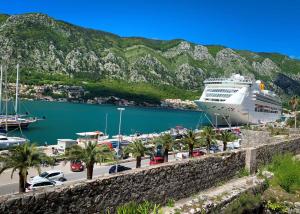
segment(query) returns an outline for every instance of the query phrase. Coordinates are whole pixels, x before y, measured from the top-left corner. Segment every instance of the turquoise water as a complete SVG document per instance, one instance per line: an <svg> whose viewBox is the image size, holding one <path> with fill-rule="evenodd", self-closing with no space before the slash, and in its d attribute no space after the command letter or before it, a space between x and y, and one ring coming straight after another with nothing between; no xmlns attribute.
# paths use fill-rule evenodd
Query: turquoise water
<svg viewBox="0 0 300 214"><path fill-rule="evenodd" d="M56 144L58 138L69 138L76 139L76 132L80 132L100 130L104 132L105 128L105 115L108 114L108 121L107 132L110 136L118 134L119 112L116 106L110 105L98 105L78 104L58 102L30 101L23 101L21 105L21 112L28 112L32 115L40 117L46 116L46 119L31 125L29 129L22 132L22 134L16 131L10 132L10 135L22 135L28 138L31 142L35 142L41 145L46 142L49 144ZM133 107L125 107L125 111L123 111L121 133L124 134L132 134L136 132L147 133L164 131L177 125L181 125L187 128L191 128L195 129L198 125L203 125L208 122L204 119L203 113L194 111L187 111Z"/></svg>

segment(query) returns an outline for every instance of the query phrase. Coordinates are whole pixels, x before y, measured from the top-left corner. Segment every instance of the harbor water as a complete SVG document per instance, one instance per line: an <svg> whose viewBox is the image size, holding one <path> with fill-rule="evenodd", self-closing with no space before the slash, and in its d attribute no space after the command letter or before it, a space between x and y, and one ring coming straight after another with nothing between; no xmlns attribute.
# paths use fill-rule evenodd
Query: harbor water
<svg viewBox="0 0 300 214"><path fill-rule="evenodd" d="M10 136L22 136L39 145L50 144L56 144L58 138L67 138L76 139L76 133L79 132L94 131L99 130L103 132L105 131L106 123L106 114L107 116L107 132L110 136L118 134L119 116L118 106L109 105L100 105L78 104L62 102L30 101L22 101L21 107L20 109L21 113L29 112L31 116L43 117L47 118L29 126L29 130L18 131L16 130L8 132ZM146 133L161 132L179 125L184 127L193 129L208 124L208 122L202 112L152 108L130 107L125 107L125 111L122 112L122 120L121 133L127 135L137 133Z"/></svg>

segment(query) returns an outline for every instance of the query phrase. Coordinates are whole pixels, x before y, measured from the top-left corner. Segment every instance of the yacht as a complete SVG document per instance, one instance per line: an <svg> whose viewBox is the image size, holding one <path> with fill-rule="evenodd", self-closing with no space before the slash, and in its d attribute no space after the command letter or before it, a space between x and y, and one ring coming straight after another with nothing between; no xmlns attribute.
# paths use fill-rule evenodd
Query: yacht
<svg viewBox="0 0 300 214"><path fill-rule="evenodd" d="M5 85L4 89L5 95L5 104L4 108L5 110L5 114L1 114L3 109L2 107L2 103L3 75L3 68L1 64L0 69L0 129L7 131L13 129L21 128L20 129L28 128L29 125L38 121L40 119L33 117L27 117L26 115L22 115L18 114L19 98L19 64L17 64L17 71L16 82L14 110L15 114L8 114L8 100L9 102L8 93L7 70L6 69L5 76Z"/></svg>
<svg viewBox="0 0 300 214"><path fill-rule="evenodd" d="M4 135L0 135L0 149L7 149L20 145L24 144L27 140L28 139L17 137L9 137Z"/></svg>
<svg viewBox="0 0 300 214"><path fill-rule="evenodd" d="M208 119L216 126L225 126L249 124L256 124L273 122L281 118L282 106L281 100L274 92L265 89L265 85L262 81L258 80L257 81L245 76L241 76L240 74L234 74L228 78L209 78L204 81L205 88L200 99L195 101L199 108L209 115Z"/></svg>
<svg viewBox="0 0 300 214"><path fill-rule="evenodd" d="M5 130L17 129L19 128L24 129L28 128L29 125L35 122L37 122L38 119L36 118L24 118L20 115L0 115L0 129Z"/></svg>

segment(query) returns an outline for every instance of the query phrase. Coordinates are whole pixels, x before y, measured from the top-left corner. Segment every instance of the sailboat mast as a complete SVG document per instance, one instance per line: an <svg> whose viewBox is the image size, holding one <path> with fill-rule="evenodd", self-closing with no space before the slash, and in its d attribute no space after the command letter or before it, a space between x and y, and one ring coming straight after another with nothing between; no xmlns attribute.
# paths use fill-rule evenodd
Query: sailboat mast
<svg viewBox="0 0 300 214"><path fill-rule="evenodd" d="M16 90L15 105L15 112L17 118L18 110L18 99L19 85L19 64L17 64L17 69L16 84Z"/></svg>
<svg viewBox="0 0 300 214"><path fill-rule="evenodd" d="M5 116L6 114L5 119L5 129L7 134L8 130L8 126L7 122L8 112L8 94L7 79L7 68L5 71L5 99L6 103L4 104L6 104L5 109Z"/></svg>
<svg viewBox="0 0 300 214"><path fill-rule="evenodd" d="M1 64L0 70L1 74L0 75L0 114L2 114L2 88L3 74L3 67Z"/></svg>

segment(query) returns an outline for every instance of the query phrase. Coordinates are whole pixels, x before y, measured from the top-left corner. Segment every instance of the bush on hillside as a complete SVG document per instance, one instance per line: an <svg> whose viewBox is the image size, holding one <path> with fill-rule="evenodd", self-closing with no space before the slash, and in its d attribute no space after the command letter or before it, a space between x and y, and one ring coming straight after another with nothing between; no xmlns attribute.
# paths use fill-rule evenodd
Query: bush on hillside
<svg viewBox="0 0 300 214"><path fill-rule="evenodd" d="M282 188L287 192L290 193L300 189L300 160L295 159L291 154L288 154L284 155L279 155L274 157L272 163L266 168L270 171L274 173L274 176L271 181L271 185L278 185Z"/></svg>

